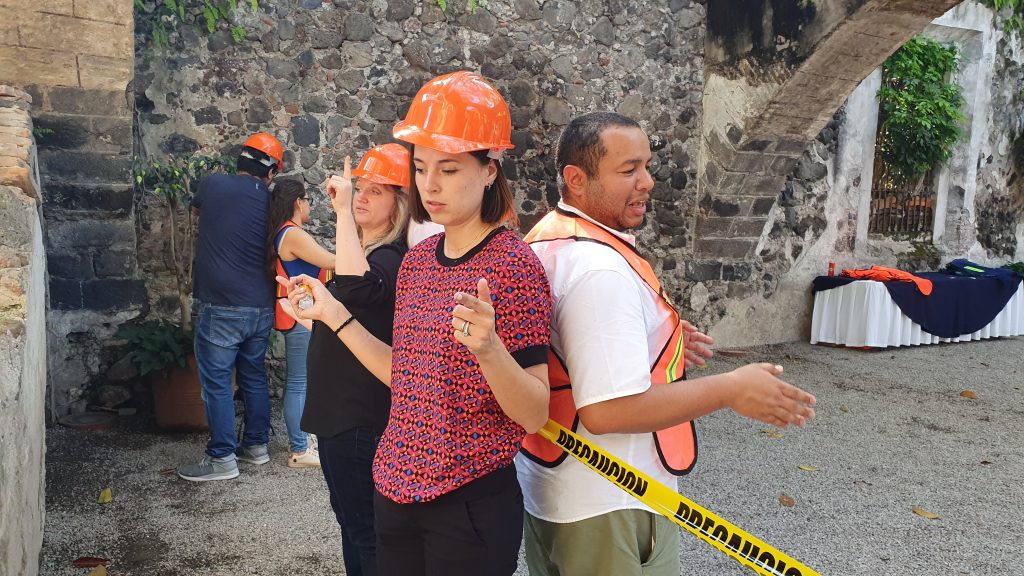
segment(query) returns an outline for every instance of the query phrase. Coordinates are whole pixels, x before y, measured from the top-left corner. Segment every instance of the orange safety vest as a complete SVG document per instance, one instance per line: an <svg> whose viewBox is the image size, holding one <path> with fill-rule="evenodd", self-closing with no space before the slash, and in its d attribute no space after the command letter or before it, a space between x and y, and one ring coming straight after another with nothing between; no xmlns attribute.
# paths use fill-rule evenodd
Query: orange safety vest
<svg viewBox="0 0 1024 576"><path fill-rule="evenodd" d="M652 267L633 246L601 227L570 212L556 209L539 221L524 239L531 244L561 240L586 241L604 245L620 254L654 293L660 309L669 315L675 326L674 331L662 346L662 350L651 369L652 385L662 385L683 379L685 363L684 354L684 333L678 314L661 285ZM655 444L662 464L666 470L675 475L683 475L691 470L696 459L697 449L695 428L691 420L653 433ZM554 351L549 350L549 383L551 390L549 418L576 432L579 422L566 366ZM539 464L548 467L558 466L568 454L551 442L537 434L530 434L522 442L522 451L526 457Z"/></svg>
<svg viewBox="0 0 1024 576"><path fill-rule="evenodd" d="M275 282L276 286L275 315L275 321L274 328L280 331L287 331L295 327L296 321L284 311L281 305L281 300L286 299L288 295L285 288ZM332 270L320 268L317 277L321 282L326 283L335 275ZM283 262L278 254L276 265L276 271L277 275L287 278L289 277L283 266ZM284 223L276 232L277 235L286 228L293 227L298 227L295 223L289 220Z"/></svg>

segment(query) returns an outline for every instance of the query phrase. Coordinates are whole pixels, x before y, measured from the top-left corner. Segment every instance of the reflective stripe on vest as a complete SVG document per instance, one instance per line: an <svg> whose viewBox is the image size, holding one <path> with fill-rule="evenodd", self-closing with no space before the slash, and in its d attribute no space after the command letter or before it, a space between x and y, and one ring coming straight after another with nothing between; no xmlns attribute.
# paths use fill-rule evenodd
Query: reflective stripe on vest
<svg viewBox="0 0 1024 576"><path fill-rule="evenodd" d="M527 235L524 240L530 244L563 240L595 242L606 246L620 254L655 295L659 309L668 316L675 327L671 335L664 343L657 359L651 369L651 381L654 386L681 380L684 376L684 332L678 315L651 266L630 244L599 226L572 213L557 209L540 220ZM671 474L680 475L688 473L695 463L697 451L695 426L689 421L652 434L662 464ZM579 424L567 368L561 358L549 350L549 383L552 390L548 417L575 432ZM522 451L526 457L543 466L552 467L559 465L566 458L566 452L538 434L530 434L523 440Z"/></svg>
<svg viewBox="0 0 1024 576"><path fill-rule="evenodd" d="M296 321L284 311L281 305L281 300L286 299L288 295L285 288L275 282L276 286L275 313L275 321L274 328L282 332L290 330L295 326ZM326 284L334 275L333 271L320 268L317 277L322 283ZM278 253L275 266L277 275L287 278L289 277L283 266L283 262ZM299 227L290 220L284 223L277 231L275 235L287 228L294 227Z"/></svg>

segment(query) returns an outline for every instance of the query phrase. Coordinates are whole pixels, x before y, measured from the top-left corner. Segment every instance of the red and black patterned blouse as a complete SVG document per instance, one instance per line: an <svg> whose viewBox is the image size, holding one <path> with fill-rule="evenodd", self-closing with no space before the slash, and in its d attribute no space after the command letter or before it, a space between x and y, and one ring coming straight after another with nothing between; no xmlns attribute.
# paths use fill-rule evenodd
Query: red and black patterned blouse
<svg viewBox="0 0 1024 576"><path fill-rule="evenodd" d="M454 338L451 320L455 304L454 295L459 291L475 296L478 278L487 278L496 314L496 332L515 360L524 368L547 362L551 305L549 287L543 267L530 248L513 232L500 227L458 260L443 256L443 234L426 239L407 254L399 270L394 328L390 419L373 462L373 475L377 491L398 503L424 502L453 491L475 479L511 464L526 432L501 410L472 353Z"/></svg>

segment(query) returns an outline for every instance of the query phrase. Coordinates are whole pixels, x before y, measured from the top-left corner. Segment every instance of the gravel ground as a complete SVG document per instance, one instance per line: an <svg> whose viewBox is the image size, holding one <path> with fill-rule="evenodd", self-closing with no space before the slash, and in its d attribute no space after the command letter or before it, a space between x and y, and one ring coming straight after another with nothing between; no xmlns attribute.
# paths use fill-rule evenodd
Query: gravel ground
<svg viewBox="0 0 1024 576"><path fill-rule="evenodd" d="M804 429L768 434L770 428L725 411L699 420L700 456L694 473L679 482L682 493L826 576L967 574L1020 575L1019 544L1024 541L1024 447L1024 338L911 348L862 351L797 343L740 350L740 357L719 355L705 373L723 372L750 361L772 361L785 365L787 380L816 394L818 418ZM72 560L85 555L109 558L111 576L343 574L338 534L319 470L291 470L285 466L286 441L277 403L271 463L263 466L242 465L242 475L236 481L193 484L159 472L201 457L205 434L159 435L143 417L123 421L111 431L86 432L56 427L47 431L46 525L42 559L42 575L85 575L89 570L71 567ZM747 575L749 570L686 533L681 554L684 574ZM114 501L102 506L95 501L103 488L111 487ZM911 512L916 505L939 516L930 520ZM795 506L780 505L781 494L793 498ZM959 396L962 390L975 391L976 400Z"/></svg>

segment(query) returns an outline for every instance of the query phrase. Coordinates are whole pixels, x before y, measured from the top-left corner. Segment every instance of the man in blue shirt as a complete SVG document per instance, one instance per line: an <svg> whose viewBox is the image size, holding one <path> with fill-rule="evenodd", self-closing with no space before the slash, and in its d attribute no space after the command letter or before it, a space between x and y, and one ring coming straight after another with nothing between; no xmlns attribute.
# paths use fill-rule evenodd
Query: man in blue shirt
<svg viewBox="0 0 1024 576"><path fill-rule="evenodd" d="M204 457L198 463L179 467L179 477L192 481L226 480L239 476L237 460L259 464L268 463L269 397L265 358L274 316L274 282L266 271L267 209L270 196L269 184L282 168L283 148L275 136L259 132L246 141L237 161L237 175L215 173L204 178L192 202L193 213L198 215L198 236L194 268L195 354L211 436ZM233 372L245 403L245 423L241 446L236 443L232 376Z"/></svg>

